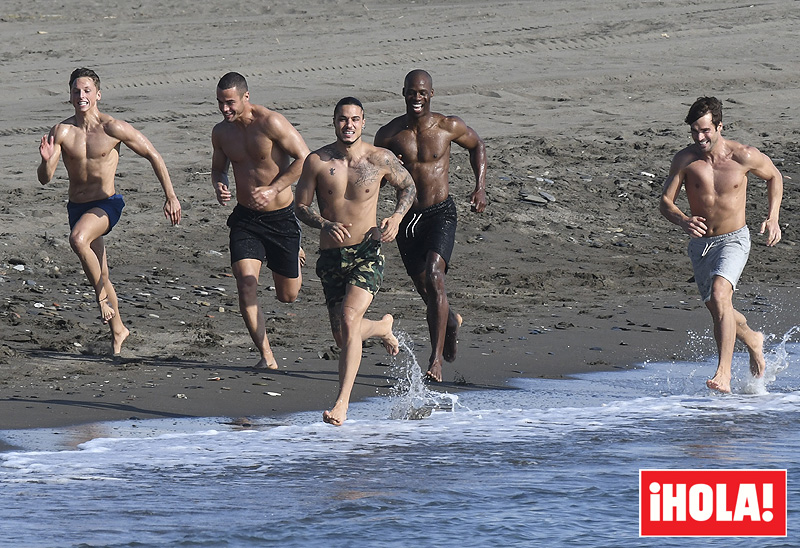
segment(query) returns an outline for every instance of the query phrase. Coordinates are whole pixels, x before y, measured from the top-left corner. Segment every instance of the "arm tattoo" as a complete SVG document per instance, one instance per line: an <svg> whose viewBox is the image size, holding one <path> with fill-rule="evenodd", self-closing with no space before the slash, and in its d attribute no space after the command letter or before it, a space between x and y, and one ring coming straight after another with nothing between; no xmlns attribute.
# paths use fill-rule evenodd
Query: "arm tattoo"
<svg viewBox="0 0 800 548"><path fill-rule="evenodd" d="M299 220L311 227L321 229L324 225L325 219L318 213L308 205L302 204L296 204L296 215Z"/></svg>

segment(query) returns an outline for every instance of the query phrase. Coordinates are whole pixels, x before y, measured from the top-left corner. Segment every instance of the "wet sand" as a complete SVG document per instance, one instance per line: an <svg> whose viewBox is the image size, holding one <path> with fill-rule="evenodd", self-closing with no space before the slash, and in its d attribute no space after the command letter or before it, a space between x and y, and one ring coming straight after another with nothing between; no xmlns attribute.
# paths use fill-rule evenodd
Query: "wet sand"
<svg viewBox="0 0 800 548"><path fill-rule="evenodd" d="M691 359L715 353L708 313L698 298L685 248L688 237L658 214L658 197L673 154L691 142L683 118L696 96L715 95L725 102L724 136L758 147L774 159L784 175L783 242L770 249L756 233L766 213L766 185L754 179L748 190L748 223L754 232L753 249L734 301L753 327L778 336L796 323L798 272L796 240L800 74L793 43L796 18L794 1L777 1L755 6L690 2L675 4L561 1L451 4L334 1L322 3L278 2L256 9L244 1L215 6L182 1L131 5L111 0L89 14L57 10L48 2L9 1L0 10L2 83L2 166L8 190L0 211L0 429L42 427L131 418L204 416L267 417L291 411L327 409L337 393L337 371L321 288L313 270L318 235L310 229L303 233L309 260L299 301L286 305L275 300L268 271L263 271L261 299L279 371L250 370L258 360L240 317L229 262L225 221L230 209L217 205L210 183L210 130L219 119L214 92L218 77L233 69L248 77L252 101L280 111L296 126L312 150L332 141L331 110L341 96L355 95L365 103L368 141L379 127L403 112L402 79L409 70L423 67L434 76L433 110L460 116L487 141L487 212L471 214L468 197L473 187L467 153L454 147L450 178L460 217L457 241L447 282L451 304L464 318L457 361L446 366L441 390L457 391L505 387L508 378L519 376L557 377L588 370L630 366L648 360ZM102 78L102 109L144 131L165 159L185 215L180 227L170 228L162 213L163 195L148 163L123 147L116 184L128 203L120 223L106 239L112 280L121 299L121 315L132 333L119 359L108 356L108 329L100 323L93 294L67 239L66 172L61 164L52 183L42 187L36 179L39 139L53 124L71 115L66 80L77 66L93 67ZM386 245L387 278L368 315L394 314L397 328L414 340L416 358L425 368L429 349L423 305L404 271L395 245ZM385 394L392 382L389 359L379 343L366 347L354 398ZM388 211L394 200L386 189L381 208Z"/></svg>

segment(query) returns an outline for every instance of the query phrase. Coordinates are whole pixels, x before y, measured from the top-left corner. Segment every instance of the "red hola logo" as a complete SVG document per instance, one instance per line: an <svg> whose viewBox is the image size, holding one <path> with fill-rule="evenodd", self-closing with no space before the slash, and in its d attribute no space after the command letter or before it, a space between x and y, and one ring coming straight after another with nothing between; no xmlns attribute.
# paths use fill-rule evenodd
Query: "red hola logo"
<svg viewBox="0 0 800 548"><path fill-rule="evenodd" d="M640 536L787 536L787 470L640 470Z"/></svg>

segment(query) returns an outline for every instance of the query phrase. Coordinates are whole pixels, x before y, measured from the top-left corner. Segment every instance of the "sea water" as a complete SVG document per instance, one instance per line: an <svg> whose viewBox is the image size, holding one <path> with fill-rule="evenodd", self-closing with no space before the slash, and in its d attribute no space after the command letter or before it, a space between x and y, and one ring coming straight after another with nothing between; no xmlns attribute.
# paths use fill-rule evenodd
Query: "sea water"
<svg viewBox="0 0 800 548"><path fill-rule="evenodd" d="M765 379L756 382L747 373L747 355L735 355L733 395L715 395L703 383L713 373L715 363L649 363L624 370L578 375L569 379L515 379L507 390L442 395L422 386L418 364L398 364L395 394L352 405L345 425L338 428L321 423L319 412L256 421L250 426L226 424L226 419L132 421L91 425L65 430L0 431L0 439L24 449L0 454L0 545L17 547L62 546L303 546L415 547L420 546L514 547L553 546L607 547L652 546L788 547L799 545L800 473L800 345L783 340L771 345ZM692 469L788 469L788 537L770 538L647 539L638 537L638 470L647 468Z"/></svg>

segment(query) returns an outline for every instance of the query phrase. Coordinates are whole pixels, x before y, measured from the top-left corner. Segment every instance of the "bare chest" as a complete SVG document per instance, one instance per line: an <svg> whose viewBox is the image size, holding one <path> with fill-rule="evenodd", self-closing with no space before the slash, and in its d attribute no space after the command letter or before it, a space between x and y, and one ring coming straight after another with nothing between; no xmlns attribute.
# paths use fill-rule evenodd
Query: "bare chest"
<svg viewBox="0 0 800 548"><path fill-rule="evenodd" d="M118 158L119 146L119 140L112 137L101 130L97 130L85 131L77 128L70 132L62 144L62 148L65 156L73 160L86 160L93 161Z"/></svg>
<svg viewBox="0 0 800 548"><path fill-rule="evenodd" d="M736 195L745 191L747 182L747 173L743 166L731 158L714 164L704 161L696 161L689 165L686 171L685 185L688 193L709 194L720 196Z"/></svg>
<svg viewBox="0 0 800 548"><path fill-rule="evenodd" d="M433 129L417 133L410 130L403 130L392 139L389 148L404 161L414 163L436 163L449 160L450 148L450 141L442 136L440 132Z"/></svg>
<svg viewBox="0 0 800 548"><path fill-rule="evenodd" d="M223 135L222 144L225 155L234 163L259 165L265 163L275 163L278 161L274 156L276 151L273 141L261 132L236 129L238 130L228 132Z"/></svg>
<svg viewBox="0 0 800 548"><path fill-rule="evenodd" d="M346 161L331 161L326 165L321 189L324 194L333 199L342 199L350 201L361 201L373 199L379 190L382 173L380 169L372 163L364 161L349 165Z"/></svg>

